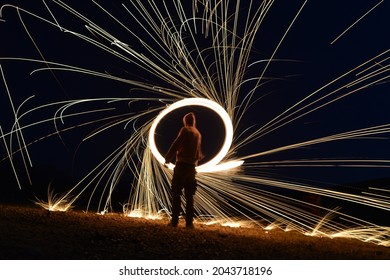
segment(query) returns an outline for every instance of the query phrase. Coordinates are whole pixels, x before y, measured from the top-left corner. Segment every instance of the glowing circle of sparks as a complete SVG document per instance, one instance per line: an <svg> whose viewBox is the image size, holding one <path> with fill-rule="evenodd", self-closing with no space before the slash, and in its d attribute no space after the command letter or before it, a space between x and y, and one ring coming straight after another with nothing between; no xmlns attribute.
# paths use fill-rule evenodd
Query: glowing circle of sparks
<svg viewBox="0 0 390 280"><path fill-rule="evenodd" d="M154 156L161 164L165 164L165 158L160 153L157 148L155 140L155 132L158 125L163 118L171 112L179 108L190 106L200 106L208 108L214 111L220 117L224 124L225 130L225 139L223 144L216 156L209 161L197 167L197 172L212 172L225 170L237 167L243 164L244 161L236 160L220 163L227 154L231 146L233 139L233 126L230 118L227 112L220 105L213 101L202 98L187 98L174 103L169 106L160 112L153 122L149 134L149 148ZM173 169L174 165L170 164L168 167Z"/></svg>

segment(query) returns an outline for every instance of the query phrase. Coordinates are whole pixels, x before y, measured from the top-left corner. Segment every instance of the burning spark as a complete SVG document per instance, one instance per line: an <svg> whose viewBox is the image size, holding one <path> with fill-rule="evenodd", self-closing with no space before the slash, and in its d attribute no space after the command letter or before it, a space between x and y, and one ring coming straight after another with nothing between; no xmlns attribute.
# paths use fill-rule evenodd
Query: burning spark
<svg viewBox="0 0 390 280"><path fill-rule="evenodd" d="M351 25L343 32L336 38L330 43L333 44L338 40L346 33L352 28L360 21L366 16L370 13L381 4L385 1L383 0L382 0L378 3L372 8L368 11L362 16Z"/></svg>
<svg viewBox="0 0 390 280"><path fill-rule="evenodd" d="M69 210L73 208L72 203L69 198L68 196L62 195L54 194L54 190L51 190L49 185L48 190L48 194L47 192L48 197L47 201L43 201L43 200L37 198L37 201L34 203L49 211L55 211L64 212Z"/></svg>

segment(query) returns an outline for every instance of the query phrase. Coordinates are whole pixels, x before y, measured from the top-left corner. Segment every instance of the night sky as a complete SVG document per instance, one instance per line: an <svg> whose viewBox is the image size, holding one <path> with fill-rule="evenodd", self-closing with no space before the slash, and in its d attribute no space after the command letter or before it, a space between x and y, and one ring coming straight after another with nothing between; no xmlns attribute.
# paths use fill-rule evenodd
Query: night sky
<svg viewBox="0 0 390 280"><path fill-rule="evenodd" d="M260 99L247 113L237 128L239 133L251 126L261 126L312 92L367 60L389 49L389 3L385 1L360 21L332 45L333 40L380 1L332 1L309 1L277 52L275 57L284 61L272 63L265 75L279 79L259 89L256 96ZM3 8L0 24L0 61L14 105L18 106L30 96L35 95L22 108L26 110L45 103L82 98L96 98L109 96L126 97L131 93L155 95L139 91L130 85L76 73L58 72L52 73L48 71L30 74L40 64L3 59L9 57L20 57L41 59L41 54L47 60L83 67L94 70L164 85L161 81L135 66L124 62L72 36L24 14L23 19L40 50L40 54L24 30L15 10L11 8ZM82 139L101 126L102 122L84 126L56 135L44 137L53 132L53 123L36 126L24 131L34 165L31 169L34 189L33 193L45 192L47 184L52 183L65 188L96 165L98 161L127 139L132 132L131 128L117 127L83 143ZM310 114L271 133L238 151L239 156L298 142L361 128L390 123L389 77L380 84L370 87ZM317 158L359 158L390 159L389 135L384 134L382 139L334 143L270 155L257 161ZM343 183L357 183L361 181L388 178L388 168L275 168L269 171L283 178L296 178L300 180L328 182L332 184ZM256 37L253 53L253 61L270 56L303 1L293 1L283 0L275 3ZM223 131L217 119L208 112L199 110L198 126L208 141L203 145L207 155L213 155L213 149L219 142L214 135ZM0 170L3 181L1 188L2 194L18 192L2 140ZM4 83L0 79L0 124L4 132L10 131L13 119L12 110ZM41 1L25 1L1 0L0 4L14 4L50 18ZM96 8L85 1L65 1L100 23L105 21ZM82 22L62 13L55 4L49 3L67 28L85 33ZM147 101L116 106L116 114L126 114L129 109L144 110L155 105ZM25 125L31 121L53 116L53 110L43 110L21 122ZM23 184L29 184L21 162L21 155L17 153L14 159ZM177 121L171 120L166 129L173 138L181 124L181 116ZM67 121L66 127L97 119L94 115ZM120 15L120 1L98 1L107 3L108 7ZM110 20L106 26L119 37L125 34ZM170 140L161 140L162 149L167 149ZM259 68L251 67L247 75L255 75ZM111 111L102 113L101 117L111 115ZM96 108L86 106L84 110ZM384 60L383 67L389 63ZM102 101L99 108L105 106Z"/></svg>

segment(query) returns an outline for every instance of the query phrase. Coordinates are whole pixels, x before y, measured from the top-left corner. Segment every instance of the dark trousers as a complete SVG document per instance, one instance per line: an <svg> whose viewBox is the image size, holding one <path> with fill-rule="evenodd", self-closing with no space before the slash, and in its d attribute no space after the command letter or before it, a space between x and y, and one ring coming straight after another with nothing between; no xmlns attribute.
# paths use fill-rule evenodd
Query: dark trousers
<svg viewBox="0 0 390 280"><path fill-rule="evenodd" d="M192 226L193 219L194 213L194 201L193 197L196 191L196 187L197 183L195 177L196 174L195 165L179 162L177 162L174 171L172 182L172 190L173 194L172 203L172 225L176 226L178 224L178 220L181 208L181 198L183 187L184 189L186 204L186 226Z"/></svg>

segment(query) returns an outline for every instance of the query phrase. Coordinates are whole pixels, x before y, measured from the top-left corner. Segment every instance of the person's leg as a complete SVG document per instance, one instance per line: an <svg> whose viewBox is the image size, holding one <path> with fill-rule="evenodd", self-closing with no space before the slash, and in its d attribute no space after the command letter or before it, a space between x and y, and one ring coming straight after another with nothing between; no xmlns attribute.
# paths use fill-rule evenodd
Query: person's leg
<svg viewBox="0 0 390 280"><path fill-rule="evenodd" d="M194 206L194 194L190 187L189 189L188 187L186 188L185 188L186 206L186 227L193 227Z"/></svg>
<svg viewBox="0 0 390 280"><path fill-rule="evenodd" d="M171 225L173 226L177 226L178 224L181 207L181 203L182 185L182 174L180 166L176 166L174 170L174 172L172 182L172 200L171 202L172 206L172 210Z"/></svg>
<svg viewBox="0 0 390 280"><path fill-rule="evenodd" d="M181 195L181 189L178 187L174 187L173 185L173 193L172 206L172 210L171 225L176 227L178 224L180 211L181 205L180 197Z"/></svg>
<svg viewBox="0 0 390 280"><path fill-rule="evenodd" d="M186 183L185 186L186 209L186 226L189 227L193 227L194 209L194 197L196 190L197 186L197 182L195 178L196 170L195 172L195 167L193 167L188 170Z"/></svg>

